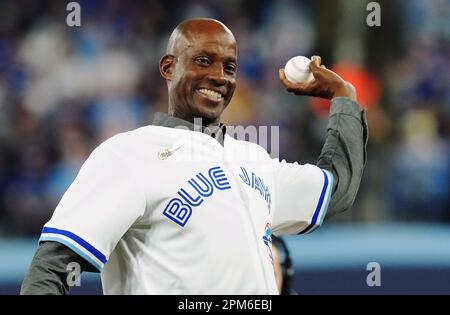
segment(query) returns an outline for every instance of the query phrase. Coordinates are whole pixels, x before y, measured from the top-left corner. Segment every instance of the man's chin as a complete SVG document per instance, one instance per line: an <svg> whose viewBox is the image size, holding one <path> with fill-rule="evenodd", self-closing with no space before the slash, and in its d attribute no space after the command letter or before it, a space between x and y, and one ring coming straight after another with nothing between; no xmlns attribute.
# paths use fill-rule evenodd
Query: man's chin
<svg viewBox="0 0 450 315"><path fill-rule="evenodd" d="M214 109L206 108L198 108L195 118L201 118L202 120L202 124L205 125L211 124L211 123L219 121L223 110Z"/></svg>

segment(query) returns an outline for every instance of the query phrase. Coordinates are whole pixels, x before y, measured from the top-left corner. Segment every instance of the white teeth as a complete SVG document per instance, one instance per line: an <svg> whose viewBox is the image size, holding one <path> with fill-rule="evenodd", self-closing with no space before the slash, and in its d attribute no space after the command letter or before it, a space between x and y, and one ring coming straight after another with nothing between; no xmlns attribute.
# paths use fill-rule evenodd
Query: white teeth
<svg viewBox="0 0 450 315"><path fill-rule="evenodd" d="M204 89L199 89L198 91L203 94L207 96L218 100L222 98L222 96L221 94L217 92L212 90L206 89L202 88Z"/></svg>

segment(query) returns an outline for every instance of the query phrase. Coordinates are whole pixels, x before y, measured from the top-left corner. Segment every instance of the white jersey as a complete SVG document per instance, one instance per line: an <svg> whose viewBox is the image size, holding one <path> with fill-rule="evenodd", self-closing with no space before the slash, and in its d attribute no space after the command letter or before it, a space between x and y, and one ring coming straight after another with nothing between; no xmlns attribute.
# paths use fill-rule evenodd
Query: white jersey
<svg viewBox="0 0 450 315"><path fill-rule="evenodd" d="M55 241L66 245L100 270L104 294L278 294L272 262L271 235L306 233L312 231L321 224L326 212L332 188L332 174L313 165L302 165L272 159L262 147L245 141L238 141L226 134L223 146L209 135L194 131L157 126L148 126L117 135L97 147L83 165L78 175L59 203L50 221L44 227L39 241Z"/></svg>

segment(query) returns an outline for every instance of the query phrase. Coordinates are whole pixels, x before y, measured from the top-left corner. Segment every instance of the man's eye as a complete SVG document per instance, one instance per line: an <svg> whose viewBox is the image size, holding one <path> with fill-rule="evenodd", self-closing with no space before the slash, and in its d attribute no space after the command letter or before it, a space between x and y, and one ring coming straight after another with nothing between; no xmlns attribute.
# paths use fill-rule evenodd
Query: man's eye
<svg viewBox="0 0 450 315"><path fill-rule="evenodd" d="M231 64L229 65L225 65L224 68L227 73L234 74L236 71L236 66Z"/></svg>
<svg viewBox="0 0 450 315"><path fill-rule="evenodd" d="M201 65L209 65L210 63L210 62L209 58L205 57L200 57L196 59L196 62L200 64Z"/></svg>

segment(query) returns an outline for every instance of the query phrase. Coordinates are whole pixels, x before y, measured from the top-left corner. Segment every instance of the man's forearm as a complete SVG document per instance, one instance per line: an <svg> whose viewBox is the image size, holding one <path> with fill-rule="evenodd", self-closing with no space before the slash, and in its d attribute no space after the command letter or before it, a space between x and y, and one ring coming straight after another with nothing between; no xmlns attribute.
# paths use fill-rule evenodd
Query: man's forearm
<svg viewBox="0 0 450 315"><path fill-rule="evenodd" d="M88 270L92 268L84 259L67 247L57 242L45 242L40 244L40 245L34 256L28 271L23 281L20 294L25 295L60 295L67 294L69 290L69 286L67 282L67 278L68 272L67 267L69 263L76 262L80 264L81 270Z"/></svg>
<svg viewBox="0 0 450 315"><path fill-rule="evenodd" d="M333 190L326 218L346 210L352 206L360 184L365 163L367 158L366 149L368 134L367 123L365 117L365 111L360 109L359 105L348 98L338 97L332 100L331 109L326 139L317 163L318 166L331 172L334 178Z"/></svg>

